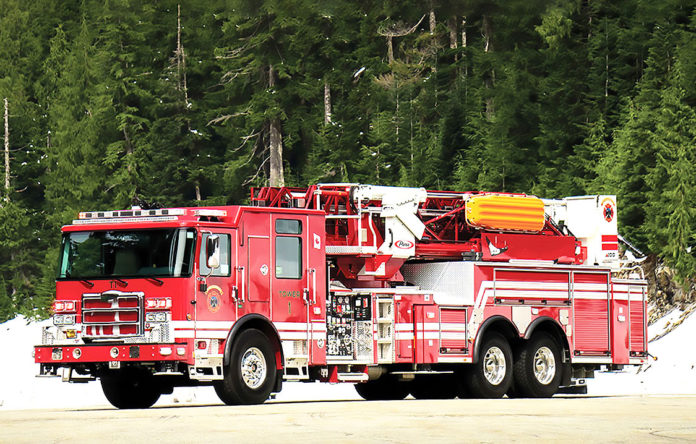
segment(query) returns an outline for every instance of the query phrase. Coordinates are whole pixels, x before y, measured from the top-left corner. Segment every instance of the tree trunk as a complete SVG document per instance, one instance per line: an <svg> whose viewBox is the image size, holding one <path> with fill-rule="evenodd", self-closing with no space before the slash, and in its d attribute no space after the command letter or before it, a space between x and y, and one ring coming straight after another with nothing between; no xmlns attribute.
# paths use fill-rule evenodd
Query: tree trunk
<svg viewBox="0 0 696 444"><path fill-rule="evenodd" d="M187 110L189 106L187 88L186 67L185 54L182 42L181 41L181 22L180 5L177 5L177 74L178 82L177 89L182 90L184 94L184 99Z"/></svg>
<svg viewBox="0 0 696 444"><path fill-rule="evenodd" d="M4 184L5 192L4 201L9 203L10 197L10 167L9 144L9 119L8 102L7 98L4 98L4 142L5 164L5 180Z"/></svg>
<svg viewBox="0 0 696 444"><path fill-rule="evenodd" d="M609 75L609 41L607 20L605 17L605 83L604 87L605 105L605 112L607 112L608 104L608 97Z"/></svg>
<svg viewBox="0 0 696 444"><path fill-rule="evenodd" d="M462 22L462 30L461 34L462 48L465 49L467 48L467 42L466 21L466 17L463 17ZM464 68L464 73L463 73L465 81L465 99L468 98L468 87L466 83L466 80L468 76L468 67L466 58L466 54L467 53L463 52L464 62L463 64Z"/></svg>
<svg viewBox="0 0 696 444"><path fill-rule="evenodd" d="M282 187L285 185L284 180L282 154L282 148L281 126L279 118L273 118L270 122L270 176L269 178L270 186L278 187Z"/></svg>
<svg viewBox="0 0 696 444"><path fill-rule="evenodd" d="M466 23L466 17L463 17L462 22L462 31L461 36L462 44L462 48L466 48L467 46L467 42Z"/></svg>
<svg viewBox="0 0 696 444"><path fill-rule="evenodd" d="M434 37L436 25L436 18L435 13L433 9L431 9L429 15L429 25L430 35ZM437 54L435 54L433 62L433 65L431 69L432 72L435 73L437 72Z"/></svg>
<svg viewBox="0 0 696 444"><path fill-rule="evenodd" d="M485 43L484 48L484 52L488 53L489 52L493 51L491 39L492 31L492 25L491 20L489 16L483 15L483 27L484 41Z"/></svg>
<svg viewBox="0 0 696 444"><path fill-rule="evenodd" d="M127 171L132 174L132 163L133 147L128 133L126 127L123 128L123 133L125 141L126 152L125 153L125 160Z"/></svg>
<svg viewBox="0 0 696 444"><path fill-rule="evenodd" d="M453 17L448 18L447 22L448 32L449 30L450 49L455 49L458 47L457 34L457 27L456 16L451 16Z"/></svg>
<svg viewBox="0 0 696 444"><path fill-rule="evenodd" d="M324 89L324 125L328 125L332 122L331 117L332 113L331 102L331 95L330 86L327 80L325 80Z"/></svg>
<svg viewBox="0 0 696 444"><path fill-rule="evenodd" d="M284 180L283 163L282 153L283 149L282 140L281 123L279 117L272 117L269 123L270 129L270 138L269 142L270 158L269 185L275 187L281 187L285 186ZM274 89L276 81L276 72L271 64L269 67L269 88Z"/></svg>
<svg viewBox="0 0 696 444"><path fill-rule="evenodd" d="M490 17L484 15L483 18L483 29L482 29L484 37L484 51L487 53L493 51L493 45L491 37L493 31ZM486 99L486 118L491 121L495 112L495 107L492 95L489 95ZM491 89L494 85L495 79L495 72L493 68L485 79L485 85L487 89Z"/></svg>
<svg viewBox="0 0 696 444"><path fill-rule="evenodd" d="M389 35L388 35L387 38L388 59L388 63L391 64L394 62L393 38L393 36Z"/></svg>

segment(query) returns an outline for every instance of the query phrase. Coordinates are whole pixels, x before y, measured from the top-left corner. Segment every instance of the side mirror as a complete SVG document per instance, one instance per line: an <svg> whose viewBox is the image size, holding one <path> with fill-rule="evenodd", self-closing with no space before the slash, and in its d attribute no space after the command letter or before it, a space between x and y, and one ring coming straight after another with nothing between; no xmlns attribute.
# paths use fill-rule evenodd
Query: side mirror
<svg viewBox="0 0 696 444"><path fill-rule="evenodd" d="M220 267L220 240L218 235L212 235L212 234L207 237L206 244L206 262L207 266L211 271Z"/></svg>

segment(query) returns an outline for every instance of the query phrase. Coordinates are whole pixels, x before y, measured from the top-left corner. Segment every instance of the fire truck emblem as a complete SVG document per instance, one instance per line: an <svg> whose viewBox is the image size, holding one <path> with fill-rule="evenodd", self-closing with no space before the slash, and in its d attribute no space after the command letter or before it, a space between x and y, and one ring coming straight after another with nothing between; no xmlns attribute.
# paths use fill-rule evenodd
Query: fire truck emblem
<svg viewBox="0 0 696 444"><path fill-rule="evenodd" d="M506 247L500 248L496 247L491 241L490 239L486 239L488 244L489 251L491 256L495 256L503 253L507 251L509 247L505 246Z"/></svg>
<svg viewBox="0 0 696 444"><path fill-rule="evenodd" d="M605 199L602 203L602 213L604 218L606 222L610 222L613 220L615 212L614 208L614 204L612 200L610 199Z"/></svg>
<svg viewBox="0 0 696 444"><path fill-rule="evenodd" d="M222 290L219 286L213 286L208 287L206 292L207 300L207 304L209 311L215 313L219 311L221 303L222 295Z"/></svg>

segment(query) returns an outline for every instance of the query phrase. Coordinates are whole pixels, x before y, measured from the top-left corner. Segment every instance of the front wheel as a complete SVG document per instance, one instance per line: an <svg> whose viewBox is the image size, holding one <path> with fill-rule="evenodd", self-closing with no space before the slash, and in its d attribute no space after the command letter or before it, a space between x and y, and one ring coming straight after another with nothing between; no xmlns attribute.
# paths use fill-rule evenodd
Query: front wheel
<svg viewBox="0 0 696 444"><path fill-rule="evenodd" d="M554 339L545 333L539 333L534 336L518 350L514 366L514 381L515 389L519 396L539 398L550 397L557 392L560 384L562 367L560 347Z"/></svg>
<svg viewBox="0 0 696 444"><path fill-rule="evenodd" d="M478 362L470 366L464 374L466 393L472 397L483 398L502 398L510 387L512 380L512 352L508 341L501 335L495 332L486 335L481 346Z"/></svg>
<svg viewBox="0 0 696 444"><path fill-rule="evenodd" d="M267 337L259 329L248 329L239 334L231 350L229 366L224 369L224 380L216 381L214 385L215 390L221 400L228 405L246 405L263 403L270 395L276 379L276 367L273 349Z"/></svg>
<svg viewBox="0 0 696 444"><path fill-rule="evenodd" d="M161 390L155 379L149 371L145 369L128 367L121 370L108 372L101 376L101 383L104 394L108 401L115 407L121 409L142 409L151 407L159 398L161 394Z"/></svg>

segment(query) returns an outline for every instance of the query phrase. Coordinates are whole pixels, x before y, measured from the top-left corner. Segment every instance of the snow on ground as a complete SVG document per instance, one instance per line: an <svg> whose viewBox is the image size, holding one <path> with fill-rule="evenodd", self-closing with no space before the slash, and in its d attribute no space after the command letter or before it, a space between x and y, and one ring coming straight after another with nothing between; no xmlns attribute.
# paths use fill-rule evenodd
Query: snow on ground
<svg viewBox="0 0 696 444"><path fill-rule="evenodd" d="M649 327L649 338L659 338L650 342L648 346L649 353L657 358L639 367L627 367L621 372L607 373L597 372L594 380L588 380L588 394L597 395L660 394L696 394L696 348L693 344L696 333L696 315L675 309ZM675 324L680 324L666 335L662 336L665 331L669 331Z"/></svg>
<svg viewBox="0 0 696 444"><path fill-rule="evenodd" d="M3 362L0 366L0 410L9 409L101 407L111 407L103 395L99 383L75 384L64 383L58 378L37 378L38 366L33 363L32 346L40 343L42 327L48 325L50 321L29 322L21 316L0 325L0 349L3 353ZM650 339L656 337L675 324L682 321L672 332L650 343L649 352L659 359L638 367L627 367L624 371L616 373L596 373L596 379L588 379L588 394L593 395L669 394L696 394L696 349L693 345L693 340L696 336L696 316L689 316L684 319L684 312L674 310L649 328ZM345 400L360 399L350 384L285 383L282 392L276 396L278 401ZM173 394L162 396L156 405L189 404L222 404L211 387L193 388L176 388Z"/></svg>

